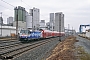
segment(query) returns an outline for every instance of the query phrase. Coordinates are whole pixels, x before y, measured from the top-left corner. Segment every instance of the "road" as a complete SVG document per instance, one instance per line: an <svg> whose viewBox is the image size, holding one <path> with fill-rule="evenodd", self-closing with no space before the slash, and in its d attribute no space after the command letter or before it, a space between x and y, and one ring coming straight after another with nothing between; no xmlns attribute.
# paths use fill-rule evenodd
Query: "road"
<svg viewBox="0 0 90 60"><path fill-rule="evenodd" d="M86 52L90 54L90 40L88 40L88 39L77 36L76 37L78 38L76 39L80 41L78 42L76 42L75 45L77 45L78 47L78 45L83 47L85 51Z"/></svg>

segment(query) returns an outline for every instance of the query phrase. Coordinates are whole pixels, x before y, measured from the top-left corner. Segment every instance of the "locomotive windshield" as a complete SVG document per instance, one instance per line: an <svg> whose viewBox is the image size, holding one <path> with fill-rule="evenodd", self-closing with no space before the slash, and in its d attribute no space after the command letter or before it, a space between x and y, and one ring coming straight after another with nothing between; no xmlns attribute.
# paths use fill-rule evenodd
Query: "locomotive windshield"
<svg viewBox="0 0 90 60"><path fill-rule="evenodd" d="M25 34L30 34L30 31L28 30L21 30L20 33Z"/></svg>

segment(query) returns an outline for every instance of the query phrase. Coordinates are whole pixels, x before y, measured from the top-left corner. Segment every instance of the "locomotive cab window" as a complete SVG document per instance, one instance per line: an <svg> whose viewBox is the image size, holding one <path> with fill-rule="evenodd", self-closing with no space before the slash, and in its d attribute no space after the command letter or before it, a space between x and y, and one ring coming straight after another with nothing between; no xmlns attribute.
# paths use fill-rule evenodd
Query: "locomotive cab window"
<svg viewBox="0 0 90 60"><path fill-rule="evenodd" d="M28 30L21 30L20 33L28 34L32 33Z"/></svg>

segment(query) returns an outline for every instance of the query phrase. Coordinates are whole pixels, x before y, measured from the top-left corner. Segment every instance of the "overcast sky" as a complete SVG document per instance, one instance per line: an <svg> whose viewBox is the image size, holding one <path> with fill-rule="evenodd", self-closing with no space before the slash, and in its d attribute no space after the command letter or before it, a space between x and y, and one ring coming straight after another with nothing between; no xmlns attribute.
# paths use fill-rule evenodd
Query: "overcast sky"
<svg viewBox="0 0 90 60"><path fill-rule="evenodd" d="M47 23L49 20L49 13L62 12L63 12L64 15L65 13L65 27L68 27L68 24L70 24L70 28L72 28L73 27L77 32L79 28L80 23L81 24L90 24L90 0L5 0L1 1L1 0L0 1L0 13L1 11L3 16L4 22L5 24L7 21L6 17L7 18L10 16L14 16L14 9L13 11L14 7L13 7L8 4L7 4L4 2L2 1L6 1L7 2L14 6L20 6L25 7L28 12L30 11L28 10L34 7L41 9L40 10L40 19L44 19ZM26 5L27 4L29 5Z"/></svg>

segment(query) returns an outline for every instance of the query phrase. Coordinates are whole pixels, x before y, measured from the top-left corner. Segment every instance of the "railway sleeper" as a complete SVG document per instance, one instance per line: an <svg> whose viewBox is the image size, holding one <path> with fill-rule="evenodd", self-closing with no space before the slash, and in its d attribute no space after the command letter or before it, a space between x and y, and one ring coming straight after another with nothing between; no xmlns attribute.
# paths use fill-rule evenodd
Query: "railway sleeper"
<svg viewBox="0 0 90 60"><path fill-rule="evenodd" d="M14 57L12 56L0 56L0 59L12 59Z"/></svg>
<svg viewBox="0 0 90 60"><path fill-rule="evenodd" d="M36 45L29 48L28 47L23 49L21 50L23 51L20 50L16 52L16 51L9 54L3 55L5 57L2 59L10 59L14 58L14 56L21 54L24 52L28 51L37 47L43 45L42 43L37 45ZM45 43L44 42L44 44L45 44Z"/></svg>
<svg viewBox="0 0 90 60"><path fill-rule="evenodd" d="M10 59L15 58L13 57L19 54L23 54L22 53L30 50L35 48L36 47L40 46L46 43L47 42L43 42L43 43L33 46L29 48L27 47L23 49L21 50L23 51L19 50L16 52L17 51L12 52L9 54L2 55L2 59Z"/></svg>
<svg viewBox="0 0 90 60"><path fill-rule="evenodd" d="M28 45L27 45L23 47L22 46L18 48L14 49L14 47L11 51L11 49L1 52L0 51L0 55L3 55L11 52L16 51L25 47L28 47ZM29 44L29 46L30 46L30 45Z"/></svg>
<svg viewBox="0 0 90 60"><path fill-rule="evenodd" d="M21 54L22 52L29 51L31 49L35 48L35 46L28 49L28 48L25 48L25 47L20 48L22 49L22 51L19 50L19 49L17 49L12 51L8 51L8 53L5 53L5 52L0 55L2 59L11 59L14 58L15 55ZM14 51L16 51L19 50L18 52L15 53ZM10 54L10 52L13 53L14 52L14 54ZM40 45L43 45L43 44L40 44ZM28 45L27 47L29 47ZM24 50L22 48L24 48ZM37 47L37 46L36 46ZM8 54L9 53L9 54Z"/></svg>

